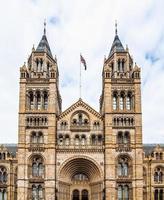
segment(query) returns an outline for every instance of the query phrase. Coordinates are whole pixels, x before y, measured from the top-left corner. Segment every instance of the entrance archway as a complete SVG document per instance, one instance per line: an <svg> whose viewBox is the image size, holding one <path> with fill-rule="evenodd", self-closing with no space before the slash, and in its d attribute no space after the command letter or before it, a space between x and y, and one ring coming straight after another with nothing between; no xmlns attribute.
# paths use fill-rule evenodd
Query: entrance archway
<svg viewBox="0 0 164 200"><path fill-rule="evenodd" d="M93 200L97 199L98 200L102 200L103 183L103 179L102 172L100 168L100 166L89 158L83 157L81 158L74 158L70 159L62 165L59 171L58 188L59 193L58 194L58 199L63 200Z"/></svg>

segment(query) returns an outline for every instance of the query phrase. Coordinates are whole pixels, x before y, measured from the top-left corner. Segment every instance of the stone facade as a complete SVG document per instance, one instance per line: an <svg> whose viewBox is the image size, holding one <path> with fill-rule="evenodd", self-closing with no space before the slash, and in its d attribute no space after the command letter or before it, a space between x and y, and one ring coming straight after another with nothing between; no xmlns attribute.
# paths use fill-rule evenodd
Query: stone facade
<svg viewBox="0 0 164 200"><path fill-rule="evenodd" d="M96 111L81 99L62 112L62 103L59 88L59 76L57 59L53 58L46 35L46 31L44 27L44 33L40 42L37 48L33 48L27 63L20 68L19 118L19 138L18 145L2 145L0 149L0 200L67 200L143 200L141 199L163 200L164 186L163 174L164 172L164 162L163 157L164 149L164 145L142 145L142 121L141 98L141 74L139 66L133 64L133 60L129 53L128 48L124 49L116 31L115 37L108 57L104 59L104 63L102 77L103 82L102 93L100 100L100 112Z"/></svg>

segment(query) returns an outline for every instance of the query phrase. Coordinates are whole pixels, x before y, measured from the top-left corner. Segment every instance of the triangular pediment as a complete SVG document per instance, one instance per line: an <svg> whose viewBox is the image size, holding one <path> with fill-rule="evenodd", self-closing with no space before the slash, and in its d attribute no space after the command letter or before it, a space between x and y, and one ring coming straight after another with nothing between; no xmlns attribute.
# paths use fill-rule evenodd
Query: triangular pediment
<svg viewBox="0 0 164 200"><path fill-rule="evenodd" d="M61 119L65 117L67 115L73 112L79 110L77 109L81 110L83 109L89 113L93 115L99 119L100 119L102 118L100 114L101 113L99 113L86 103L80 98L77 102L72 105L60 114L59 119Z"/></svg>

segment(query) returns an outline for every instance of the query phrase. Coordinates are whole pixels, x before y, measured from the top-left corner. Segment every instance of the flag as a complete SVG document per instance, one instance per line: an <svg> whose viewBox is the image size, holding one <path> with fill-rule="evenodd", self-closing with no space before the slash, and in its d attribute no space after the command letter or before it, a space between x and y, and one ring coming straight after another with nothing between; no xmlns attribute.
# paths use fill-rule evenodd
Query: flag
<svg viewBox="0 0 164 200"><path fill-rule="evenodd" d="M83 65L84 65L84 68L86 71L87 67L86 62L82 55L80 53L80 60Z"/></svg>

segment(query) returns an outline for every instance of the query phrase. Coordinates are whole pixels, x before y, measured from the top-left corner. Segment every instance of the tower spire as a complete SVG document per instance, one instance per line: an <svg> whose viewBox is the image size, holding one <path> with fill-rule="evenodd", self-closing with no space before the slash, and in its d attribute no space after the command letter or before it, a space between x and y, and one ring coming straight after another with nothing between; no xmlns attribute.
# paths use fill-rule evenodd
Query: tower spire
<svg viewBox="0 0 164 200"><path fill-rule="evenodd" d="M44 21L44 35L46 35L46 18Z"/></svg>
<svg viewBox="0 0 164 200"><path fill-rule="evenodd" d="M118 26L117 21L116 19L115 22L115 34L116 36L118 31L117 30L117 24Z"/></svg>

